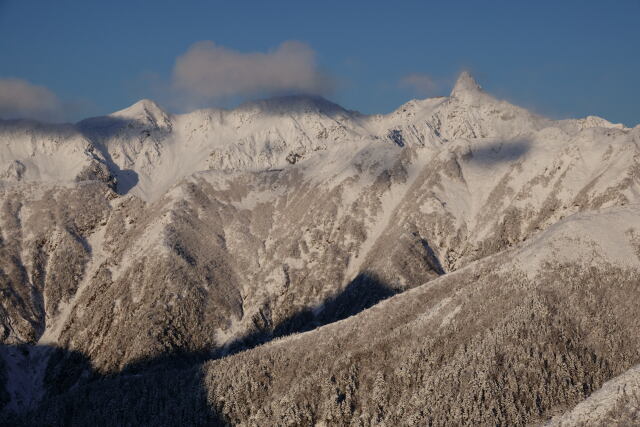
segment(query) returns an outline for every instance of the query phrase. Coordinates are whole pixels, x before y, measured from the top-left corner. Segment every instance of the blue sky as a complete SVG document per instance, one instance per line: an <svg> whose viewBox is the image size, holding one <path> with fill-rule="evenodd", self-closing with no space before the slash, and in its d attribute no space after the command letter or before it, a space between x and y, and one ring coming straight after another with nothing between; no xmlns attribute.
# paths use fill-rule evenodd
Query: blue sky
<svg viewBox="0 0 640 427"><path fill-rule="evenodd" d="M173 110L189 109L189 105L173 98L185 95L176 90L176 64L197 42L212 41L205 53L214 67L219 58L233 60L258 52L274 54L283 42L294 41L304 46L302 56L312 53L314 70L331 79L331 86L322 89L324 95L346 107L368 113L390 111L411 98L447 94L458 73L467 68L490 93L554 118L594 114L628 125L640 124L640 1L439 1L353 2L339 1L152 1L0 1L0 79L19 79L48 89L70 120L122 109L142 97L156 99ZM281 84L271 91L270 76L256 89L239 82L238 95L211 93L196 103L229 106L241 99L288 91ZM401 83L411 74L431 83L427 89ZM300 85L315 88L315 80L307 74ZM262 66L256 66L251 76L261 78ZM204 87L191 85L188 89L196 93ZM237 90L235 80L228 90Z"/></svg>

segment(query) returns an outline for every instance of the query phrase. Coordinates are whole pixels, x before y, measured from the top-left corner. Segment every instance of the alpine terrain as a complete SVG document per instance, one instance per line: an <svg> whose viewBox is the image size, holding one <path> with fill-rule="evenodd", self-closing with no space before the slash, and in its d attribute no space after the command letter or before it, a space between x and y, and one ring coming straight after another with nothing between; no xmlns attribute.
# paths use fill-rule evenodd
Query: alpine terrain
<svg viewBox="0 0 640 427"><path fill-rule="evenodd" d="M147 99L107 116L86 119L75 124L49 124L25 120L0 120L0 419L4 425L388 425L640 425L640 125L630 129L595 116L554 121L488 95L468 73L462 73L449 96L410 101L388 115L364 115L314 96L288 96L247 103L233 110L205 109L175 116Z"/></svg>

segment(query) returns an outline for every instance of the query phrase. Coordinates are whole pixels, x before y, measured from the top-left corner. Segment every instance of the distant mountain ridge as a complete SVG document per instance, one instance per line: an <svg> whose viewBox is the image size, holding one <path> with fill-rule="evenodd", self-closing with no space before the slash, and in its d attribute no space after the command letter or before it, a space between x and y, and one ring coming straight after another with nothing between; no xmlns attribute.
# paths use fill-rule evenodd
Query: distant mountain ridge
<svg viewBox="0 0 640 427"><path fill-rule="evenodd" d="M107 164L113 175L126 183L121 186L121 191L133 189L135 194L148 200L156 199L182 178L199 171L210 170L258 170L283 167L316 151L324 151L330 148L327 144L352 144L356 150L359 142L390 141L399 144L436 144L459 138L515 137L547 127L557 127L568 133L594 127L625 129L622 125L614 125L603 119L591 116L585 119L553 121L540 117L487 95L467 72L461 75L453 89L450 97L411 101L390 114L368 116L347 110L320 97L304 96L289 96L245 103L234 110L205 109L179 115L168 114L152 101L142 100L125 109L106 116L87 119L75 125L48 125L17 121L6 122L3 134L12 141L5 146L10 150L2 156L6 177L12 177L12 161L24 161L27 153L14 152L13 144L23 145L36 129L41 129L44 144L50 141L49 146L32 147L35 154L41 149L48 156L63 147L50 143L62 139L75 150L73 155L65 154L65 161L77 164L93 165L95 161ZM49 175L56 182L75 178L39 173L46 166L38 164L25 166L25 171L18 179L48 181ZM139 185L132 185L130 176L121 176L122 169L138 176ZM73 138L59 135L60 131L76 134ZM62 161L58 169L68 169L68 165ZM21 127L25 135L19 134Z"/></svg>

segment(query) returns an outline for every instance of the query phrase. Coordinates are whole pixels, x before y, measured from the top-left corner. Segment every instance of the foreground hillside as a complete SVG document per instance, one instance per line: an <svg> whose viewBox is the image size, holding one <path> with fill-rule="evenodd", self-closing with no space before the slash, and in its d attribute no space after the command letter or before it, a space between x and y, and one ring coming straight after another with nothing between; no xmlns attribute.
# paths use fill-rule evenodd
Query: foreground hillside
<svg viewBox="0 0 640 427"><path fill-rule="evenodd" d="M394 425L525 424L541 422L570 408L602 386L607 379L623 373L640 362L638 328L640 260L640 219L637 205L575 216L563 221L522 246L487 258L383 302L355 316L304 334L293 335L245 352L188 369L122 376L84 386L44 401L37 413L28 416L37 423L61 419L82 425L95 418L137 425L152 413L158 420L167 422L176 415L190 422L225 422L244 425Z"/></svg>
<svg viewBox="0 0 640 427"><path fill-rule="evenodd" d="M278 424L425 424L521 424L543 421L566 410L639 361L635 332L639 285L640 128L628 129L599 118L552 121L487 95L467 73L462 75L449 97L411 101L389 115L365 116L314 97L286 97L246 104L235 110L202 110L184 115L170 115L148 100L106 117L87 119L75 125L47 125L22 121L0 122L0 232L0 411L44 423L86 423L94 415L104 422L170 424L179 418L201 423Z"/></svg>
<svg viewBox="0 0 640 427"><path fill-rule="evenodd" d="M597 425L602 426L617 425L624 426L640 424L640 379L639 366L637 365L627 371L604 384L602 388L577 405L570 411L554 418L549 424L555 426L582 426Z"/></svg>

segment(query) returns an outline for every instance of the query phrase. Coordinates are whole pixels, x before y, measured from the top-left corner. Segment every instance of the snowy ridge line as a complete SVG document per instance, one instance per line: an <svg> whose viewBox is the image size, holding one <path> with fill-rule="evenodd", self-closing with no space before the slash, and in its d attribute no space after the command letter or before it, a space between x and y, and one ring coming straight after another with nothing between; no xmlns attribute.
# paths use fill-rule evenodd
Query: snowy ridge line
<svg viewBox="0 0 640 427"><path fill-rule="evenodd" d="M87 179L107 179L109 173L117 179L119 193L130 192L148 201L156 201L182 179L197 172L210 170L229 171L267 170L290 167L292 163L304 162L320 152L327 152L332 160L344 164L350 161L338 147L350 145L352 152L362 145L424 146L425 142L435 148L449 141L464 138L474 139L490 137L511 138L554 126L571 134L596 127L628 132L628 128L591 115L584 119L554 121L540 117L486 94L469 74L463 72L449 97L410 101L390 114L369 116L348 110L319 97L291 96L248 103L233 110L206 109L178 115L168 114L152 101L142 100L127 108L107 116L87 119L72 125L48 125L24 121L0 121L0 181L71 182Z"/></svg>

